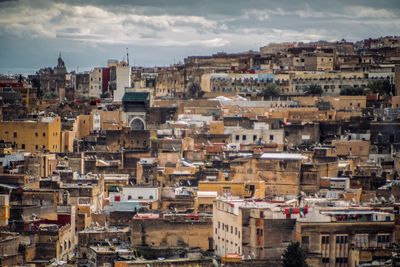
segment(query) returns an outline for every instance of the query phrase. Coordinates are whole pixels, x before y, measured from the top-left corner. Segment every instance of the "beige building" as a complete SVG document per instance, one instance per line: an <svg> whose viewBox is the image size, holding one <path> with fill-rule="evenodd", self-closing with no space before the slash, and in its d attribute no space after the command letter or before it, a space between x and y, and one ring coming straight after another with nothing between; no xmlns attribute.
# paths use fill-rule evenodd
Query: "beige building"
<svg viewBox="0 0 400 267"><path fill-rule="evenodd" d="M291 72L289 84L290 84L289 94L294 94L296 95L304 93L304 89L311 85L317 85L321 86L323 95L339 95L341 90L347 87L358 88L365 88L370 82L378 80L386 80L392 83L394 82L394 72L389 72L385 70L380 71L368 72L339 72L335 71L325 72L327 71L307 72L299 71Z"/></svg>
<svg viewBox="0 0 400 267"><path fill-rule="evenodd" d="M298 219L296 225L296 238L308 252L308 263L312 266L335 266L339 267L344 266L355 267L363 263L370 263L374 261L382 263L391 258L391 248L394 237L394 215L390 213L374 211L364 208L358 209L338 209L316 210L313 216Z"/></svg>
<svg viewBox="0 0 400 267"><path fill-rule="evenodd" d="M306 54L304 57L304 67L306 71L332 71L334 67L333 61L334 62L333 56L332 54L320 53L313 53L311 54Z"/></svg>
<svg viewBox="0 0 400 267"><path fill-rule="evenodd" d="M307 158L301 154L281 153L263 153L260 158L259 162L257 164L257 172L260 177L265 180L266 186L266 195L291 195L295 196L299 194L300 190L300 179L301 163Z"/></svg>
<svg viewBox="0 0 400 267"><path fill-rule="evenodd" d="M184 72L174 67L170 68L166 68L161 70L158 74L156 81L156 88L155 92L157 97L173 97L180 98L186 93L185 80Z"/></svg>
<svg viewBox="0 0 400 267"><path fill-rule="evenodd" d="M330 96L325 96L321 99L324 101L328 101L334 109L339 110L360 110L364 108L366 108L366 103L367 101L366 96L334 96L336 97Z"/></svg>
<svg viewBox="0 0 400 267"><path fill-rule="evenodd" d="M39 154L33 154L25 157L25 170L30 174L35 176L36 177L46 178L53 174L53 171L56 170L56 169L58 162L55 154L41 153L37 153Z"/></svg>
<svg viewBox="0 0 400 267"><path fill-rule="evenodd" d="M336 150L336 152L339 157L342 156L346 156L359 157L362 159L367 160L369 156L370 152L370 143L369 141L357 140L333 140L332 142L332 146L334 146Z"/></svg>
<svg viewBox="0 0 400 267"><path fill-rule="evenodd" d="M300 217L300 213L287 215L285 214L285 210L289 210L288 206L262 201L257 201L229 198L219 198L214 202L213 213L213 227L214 249L216 255L223 257L230 255L237 255L241 258L248 259L261 259L266 260L267 266L279 265L281 260L281 256L287 246L294 238L295 223L296 219Z"/></svg>
<svg viewBox="0 0 400 267"><path fill-rule="evenodd" d="M89 72L89 97L92 97L99 98L102 93L102 68L99 68L97 67L95 68Z"/></svg>

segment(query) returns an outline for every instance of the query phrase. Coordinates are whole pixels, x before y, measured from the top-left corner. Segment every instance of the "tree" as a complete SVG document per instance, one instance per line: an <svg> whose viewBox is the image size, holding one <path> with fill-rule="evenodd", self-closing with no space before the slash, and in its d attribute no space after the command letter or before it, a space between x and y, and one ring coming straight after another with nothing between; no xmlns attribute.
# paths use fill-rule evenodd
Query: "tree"
<svg viewBox="0 0 400 267"><path fill-rule="evenodd" d="M323 91L322 90L321 86L319 85L311 84L313 85L310 85L304 89L304 93L307 95L321 95Z"/></svg>
<svg viewBox="0 0 400 267"><path fill-rule="evenodd" d="M275 97L280 95L279 89L278 89L277 85L273 83L270 83L263 89L262 94L265 97Z"/></svg>
<svg viewBox="0 0 400 267"><path fill-rule="evenodd" d="M373 93L378 93L381 95L391 95L393 91L393 85L387 80L377 80L369 83L367 86Z"/></svg>
<svg viewBox="0 0 400 267"><path fill-rule="evenodd" d="M357 88L352 87L350 86L346 86L348 87L344 87L340 92L340 95L351 96L355 96L364 95L364 89L359 87Z"/></svg>
<svg viewBox="0 0 400 267"><path fill-rule="evenodd" d="M189 98L201 98L201 97L204 93L201 89L200 85L198 83L194 82L189 82L187 85L187 92L186 96Z"/></svg>
<svg viewBox="0 0 400 267"><path fill-rule="evenodd" d="M309 267L309 266L306 262L306 253L302 247L301 247L299 242L295 242L297 243L293 243L289 244L289 245L285 251L282 256L282 266L285 267Z"/></svg>

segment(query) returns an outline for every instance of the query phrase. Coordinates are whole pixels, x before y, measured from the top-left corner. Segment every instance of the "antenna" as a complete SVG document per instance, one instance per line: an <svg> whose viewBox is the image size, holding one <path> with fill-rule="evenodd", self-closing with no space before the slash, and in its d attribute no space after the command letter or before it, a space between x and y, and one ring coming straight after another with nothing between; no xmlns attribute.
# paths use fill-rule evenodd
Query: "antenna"
<svg viewBox="0 0 400 267"><path fill-rule="evenodd" d="M127 63L129 67L129 53L128 48L126 48L126 51Z"/></svg>

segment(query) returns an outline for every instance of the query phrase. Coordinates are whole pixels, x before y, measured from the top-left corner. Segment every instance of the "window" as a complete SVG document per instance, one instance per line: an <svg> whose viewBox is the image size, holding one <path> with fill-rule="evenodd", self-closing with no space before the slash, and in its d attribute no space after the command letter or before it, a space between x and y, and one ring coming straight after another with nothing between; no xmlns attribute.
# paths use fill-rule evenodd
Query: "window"
<svg viewBox="0 0 400 267"><path fill-rule="evenodd" d="M38 150L38 145L35 145L35 149Z"/></svg>
<svg viewBox="0 0 400 267"><path fill-rule="evenodd" d="M348 260L347 258L341 258L343 257L339 258L336 258L335 262L338 264L344 263L342 264L347 264Z"/></svg>
<svg viewBox="0 0 400 267"><path fill-rule="evenodd" d="M322 263L329 263L330 261L330 259L328 258L322 258Z"/></svg>
<svg viewBox="0 0 400 267"><path fill-rule="evenodd" d="M257 135L253 135L253 141L256 141L257 139Z"/></svg>
<svg viewBox="0 0 400 267"><path fill-rule="evenodd" d="M220 222L218 220L218 228L220 228Z"/></svg>
<svg viewBox="0 0 400 267"><path fill-rule="evenodd" d="M235 235L237 235L238 231L237 227L235 227Z"/></svg>
<svg viewBox="0 0 400 267"><path fill-rule="evenodd" d="M321 239L321 244L329 244L330 242L330 236L322 236Z"/></svg>
<svg viewBox="0 0 400 267"><path fill-rule="evenodd" d="M217 234L217 230L218 231L216 227L215 229L215 234Z"/></svg>
<svg viewBox="0 0 400 267"><path fill-rule="evenodd" d="M340 236L336 236L336 244L347 244L348 239L347 235L344 235Z"/></svg>
<svg viewBox="0 0 400 267"><path fill-rule="evenodd" d="M256 229L256 235L259 236L263 236L263 229Z"/></svg>
<svg viewBox="0 0 400 267"><path fill-rule="evenodd" d="M308 246L309 244L309 236L302 236L302 245L304 245Z"/></svg>
<svg viewBox="0 0 400 267"><path fill-rule="evenodd" d="M35 137L38 137L38 133L36 131L35 133Z"/></svg>
<svg viewBox="0 0 400 267"><path fill-rule="evenodd" d="M25 144L21 144L21 149L25 149Z"/></svg>
<svg viewBox="0 0 400 267"><path fill-rule="evenodd" d="M270 141L273 141L274 139L274 135L270 135L269 138Z"/></svg>
<svg viewBox="0 0 400 267"><path fill-rule="evenodd" d="M17 132L14 132L13 135L14 138L17 138Z"/></svg>
<svg viewBox="0 0 400 267"><path fill-rule="evenodd" d="M355 237L355 246L358 248L363 248L368 247L369 241L368 234L356 234Z"/></svg>
<svg viewBox="0 0 400 267"><path fill-rule="evenodd" d="M247 138L247 136L245 135L244 136L243 134L242 139L244 142Z"/></svg>
<svg viewBox="0 0 400 267"><path fill-rule="evenodd" d="M231 226L231 234L233 234L233 226Z"/></svg>
<svg viewBox="0 0 400 267"><path fill-rule="evenodd" d="M240 238L240 231L238 231L238 238Z"/></svg>
<svg viewBox="0 0 400 267"><path fill-rule="evenodd" d="M378 234L377 236L377 240L378 246L380 246L384 244L387 244L391 242L390 234Z"/></svg>
<svg viewBox="0 0 400 267"><path fill-rule="evenodd" d="M240 136L238 135L236 135L235 138L236 141L239 141L240 140Z"/></svg>
<svg viewBox="0 0 400 267"><path fill-rule="evenodd" d="M130 195L128 195L128 200L131 200L132 198L132 196Z"/></svg>
<svg viewBox="0 0 400 267"><path fill-rule="evenodd" d="M45 131L44 133L43 131L43 137L47 136L46 135Z"/></svg>

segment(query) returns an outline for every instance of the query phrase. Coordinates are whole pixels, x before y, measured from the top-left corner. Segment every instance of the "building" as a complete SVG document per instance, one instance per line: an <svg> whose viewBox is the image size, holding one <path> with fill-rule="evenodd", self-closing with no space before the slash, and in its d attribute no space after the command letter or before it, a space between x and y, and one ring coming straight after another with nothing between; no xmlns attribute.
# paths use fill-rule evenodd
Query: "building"
<svg viewBox="0 0 400 267"><path fill-rule="evenodd" d="M103 77L103 73L102 68L99 68L97 67L95 68L89 72L89 97L92 97L99 98L103 91L103 83L102 79Z"/></svg>
<svg viewBox="0 0 400 267"><path fill-rule="evenodd" d="M123 107L126 117L126 121L132 130L146 130L146 118L147 112L151 105L151 94L148 92L125 92L122 99Z"/></svg>
<svg viewBox="0 0 400 267"><path fill-rule="evenodd" d="M130 88L131 86L131 68L126 62L120 61L116 66L116 78L115 82L116 86L115 90L113 93L113 100L117 102L121 102L125 92L125 88Z"/></svg>
<svg viewBox="0 0 400 267"><path fill-rule="evenodd" d="M265 180L266 188L266 194L273 195L288 195L297 196L300 191L300 179L301 163L307 158L301 154L283 153L263 153L260 158L259 162L257 163L258 171L259 175Z"/></svg>
<svg viewBox="0 0 400 267"><path fill-rule="evenodd" d="M304 55L304 66L306 71L332 71L334 67L333 63L334 59L332 54L324 53L310 53L312 54L308 54Z"/></svg>
<svg viewBox="0 0 400 267"><path fill-rule="evenodd" d="M0 140L13 143L16 149L24 150L32 153L44 150L51 152L61 152L61 121L60 117L43 117L36 120L12 121L4 121L0 122Z"/></svg>
<svg viewBox="0 0 400 267"><path fill-rule="evenodd" d="M132 237L131 235L132 245L137 246L144 246L165 248L169 247L174 248L199 248L204 251L213 249L213 238L211 216L185 213L169 214L138 213L130 222Z"/></svg>
<svg viewBox="0 0 400 267"><path fill-rule="evenodd" d="M245 200L234 198L219 198L214 202L213 213L213 227L214 249L216 255L223 257L232 254L238 255L244 259L265 259L269 267L275 264L279 265L281 260L281 255L289 243L293 240L296 220L301 216L301 212L306 215L307 211L302 208L292 209L292 213L285 212L291 208L283 203L278 204L264 201Z"/></svg>
<svg viewBox="0 0 400 267"><path fill-rule="evenodd" d="M311 266L349 266L353 267L368 263L374 262L382 264L391 257L391 248L394 237L394 216L392 213L375 211L367 208L356 208L350 209L348 208L316 209L315 213L305 218L301 218L297 219L296 228L296 240L299 241L308 253L308 261Z"/></svg>
<svg viewBox="0 0 400 267"><path fill-rule="evenodd" d="M42 93L45 97L51 98L58 97L61 92L65 88L66 76L67 72L65 64L61 56L61 51L57 60L57 64L54 68L50 68L39 69L38 73L40 81L40 89Z"/></svg>
<svg viewBox="0 0 400 267"><path fill-rule="evenodd" d="M86 96L89 94L90 82L90 77L89 73L78 73L76 74L75 75L75 85L74 89L75 89L76 96Z"/></svg>

